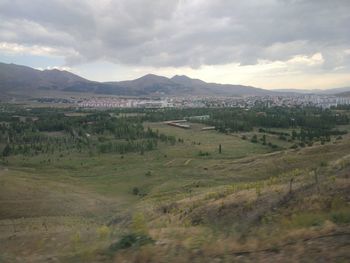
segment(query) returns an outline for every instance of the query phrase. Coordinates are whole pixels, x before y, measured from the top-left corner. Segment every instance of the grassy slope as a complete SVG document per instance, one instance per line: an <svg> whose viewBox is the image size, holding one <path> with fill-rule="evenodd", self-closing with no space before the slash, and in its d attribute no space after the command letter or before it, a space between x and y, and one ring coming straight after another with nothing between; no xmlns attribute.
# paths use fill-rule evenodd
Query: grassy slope
<svg viewBox="0 0 350 263"><path fill-rule="evenodd" d="M145 154L128 154L123 157L115 154L93 156L69 154L63 156L11 157L0 172L0 237L2 245L0 249L0 261L11 262L25 258L37 262L47 262L48 258L62 259L66 262L108 261L113 260L141 261L161 259L165 262L229 260L241 258L239 251L254 251L244 254L244 259L255 261L259 259L267 261L291 254L301 256L310 250L299 251L303 245L293 244L283 247L288 242L331 233L344 233L348 225L346 219L348 215L347 194L349 187L347 159L343 162L338 160L350 154L350 138L346 135L343 140L323 146L317 145L299 150L285 150L272 153L269 147L244 141L238 136L220 134L214 131L200 132L201 125L194 124L192 130L184 130L159 123L150 123L146 125L165 133L184 139L184 143L178 143L174 146L160 145L159 149ZM158 242L154 245L133 250L120 251L112 258L105 256L105 248L129 228L128 224L136 210L145 214L150 235ZM319 167L321 163L328 165L320 169L321 196L315 189L310 171ZM295 181L293 196L287 198L289 186L289 172L297 168L303 172ZM331 236L334 254L348 256L341 248L345 237ZM345 219L335 222L331 217L332 213L340 213ZM133 187L139 187L141 196L132 195ZM210 152L210 156L198 156L199 151ZM266 248L275 248L275 251L253 252ZM322 242L318 247L326 247L323 240L316 239L314 243ZM218 153L218 144L222 144L222 154ZM332 174L337 177L331 180Z"/></svg>

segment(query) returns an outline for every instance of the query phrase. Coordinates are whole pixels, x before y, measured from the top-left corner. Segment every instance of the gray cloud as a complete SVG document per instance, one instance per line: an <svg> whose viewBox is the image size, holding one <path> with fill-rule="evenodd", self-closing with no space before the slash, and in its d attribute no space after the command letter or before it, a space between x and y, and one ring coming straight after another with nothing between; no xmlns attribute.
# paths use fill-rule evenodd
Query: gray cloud
<svg viewBox="0 0 350 263"><path fill-rule="evenodd" d="M230 63L238 63L242 65L255 64L260 60L287 60L296 55L305 55L310 56L316 53L321 53L325 61L323 66L326 70L349 66L349 55L344 51L350 49L350 33L348 27L350 23L350 0L248 0L244 1L208 0L121 0L117 1L103 0L98 1L90 0L30 0L0 0L0 42L16 43L23 45L41 45L61 49L68 65L101 60L130 65L142 65L159 67L166 66L190 66L195 68L204 65L216 65ZM76 52L63 52L72 49Z"/></svg>

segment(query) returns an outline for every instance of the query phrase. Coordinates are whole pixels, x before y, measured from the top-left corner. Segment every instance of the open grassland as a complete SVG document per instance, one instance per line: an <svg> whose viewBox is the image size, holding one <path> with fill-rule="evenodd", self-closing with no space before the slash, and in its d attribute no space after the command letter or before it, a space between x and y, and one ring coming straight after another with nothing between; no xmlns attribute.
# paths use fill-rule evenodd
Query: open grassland
<svg viewBox="0 0 350 263"><path fill-rule="evenodd" d="M328 262L347 262L350 258L349 252L350 228L350 136L344 135L342 141L331 137L331 142L298 149L289 149L289 145L275 151L268 146L242 139L242 134L224 134L213 131L201 131L202 125L195 124L188 130L168 126L162 123L144 123L145 126L181 140L172 145L160 143L157 149L143 153L107 154L69 152L31 156L15 155L2 160L0 174L0 262L258 262L293 262L297 261L314 262L322 258ZM223 148L219 154L219 144Z"/></svg>

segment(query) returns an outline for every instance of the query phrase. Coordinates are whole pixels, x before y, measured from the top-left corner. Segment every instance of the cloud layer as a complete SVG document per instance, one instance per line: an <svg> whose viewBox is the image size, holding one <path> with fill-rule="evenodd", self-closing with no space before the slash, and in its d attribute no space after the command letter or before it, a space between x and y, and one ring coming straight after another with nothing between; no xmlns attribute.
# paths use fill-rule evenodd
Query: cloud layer
<svg viewBox="0 0 350 263"><path fill-rule="evenodd" d="M223 65L233 63L244 65L253 65L267 61L282 61L295 65L302 64L305 70L317 66L318 70L341 70L348 69L350 64L350 35L349 31L350 19L350 0L254 0L237 1L215 0L121 0L116 1L106 0L49 0L0 0L0 52L42 52L46 55L55 55L64 57L68 66L98 61L106 61L123 65L159 67L186 67L197 68L207 65Z"/></svg>

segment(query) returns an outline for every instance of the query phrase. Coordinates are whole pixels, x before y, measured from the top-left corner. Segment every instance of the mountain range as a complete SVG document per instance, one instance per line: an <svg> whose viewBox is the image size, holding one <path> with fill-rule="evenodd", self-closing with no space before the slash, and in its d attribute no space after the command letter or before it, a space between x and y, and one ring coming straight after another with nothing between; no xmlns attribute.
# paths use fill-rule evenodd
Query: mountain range
<svg viewBox="0 0 350 263"><path fill-rule="evenodd" d="M313 89L309 90L305 89L276 89L273 91L282 92L294 93L305 94L341 94L345 93L350 92L350 87L342 87L340 88L324 89Z"/></svg>
<svg viewBox="0 0 350 263"><path fill-rule="evenodd" d="M18 97L29 98L38 96L38 94L44 96L53 92L57 94L71 94L72 92L80 94L99 94L125 96L189 96L193 95L200 96L223 96L274 95L301 92L298 90L267 90L249 86L225 84L208 83L198 79L193 79L183 75L177 75L171 78L149 74L137 79L125 81L111 82L100 82L88 80L70 72L55 69L49 70L39 70L25 66L13 64L0 63L0 90L2 98L14 98ZM343 92L350 91L350 88L343 88L337 92Z"/></svg>

